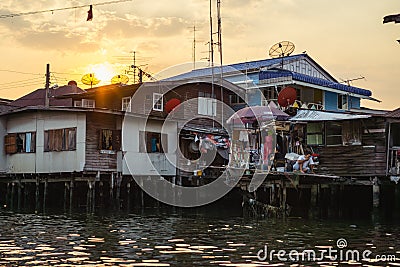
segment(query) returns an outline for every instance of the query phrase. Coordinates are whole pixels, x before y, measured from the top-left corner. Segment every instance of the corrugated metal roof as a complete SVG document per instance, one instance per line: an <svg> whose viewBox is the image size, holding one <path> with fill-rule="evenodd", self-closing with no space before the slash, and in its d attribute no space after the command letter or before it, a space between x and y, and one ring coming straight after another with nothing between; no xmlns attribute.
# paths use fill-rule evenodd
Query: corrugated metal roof
<svg viewBox="0 0 400 267"><path fill-rule="evenodd" d="M346 113L340 113L330 112L315 110L298 110L297 114L289 120L292 121L317 122L315 121L330 121L343 120L360 119L372 117L369 115L352 114Z"/></svg>
<svg viewBox="0 0 400 267"><path fill-rule="evenodd" d="M398 108L385 114L384 116L390 118L396 118L396 119L400 118L400 108Z"/></svg>
<svg viewBox="0 0 400 267"><path fill-rule="evenodd" d="M76 86L64 85L66 86L61 86L56 89L49 89L50 98L49 102L51 106L72 106L72 99L58 99L57 97L62 95L69 94L77 94L84 93L85 91ZM45 105L46 91L45 89L38 89L22 97L11 102L10 105L17 107L36 106Z"/></svg>
<svg viewBox="0 0 400 267"><path fill-rule="evenodd" d="M269 67L281 64L282 60L287 61L297 60L301 58L306 57L311 58L305 54L296 55L285 57L284 59L280 58L276 58L260 60L238 63L227 65L222 66L214 67L214 75L221 74L221 68L223 73L231 73L237 71L256 70L265 67ZM204 68L202 69L198 69L185 73L175 76L164 79L168 81L171 80L176 80L194 78L204 76L212 76L212 68Z"/></svg>
<svg viewBox="0 0 400 267"><path fill-rule="evenodd" d="M292 77L293 80L301 81L304 82L317 85L331 88L346 92L367 96L371 96L372 92L368 90L359 88L358 87L350 86L344 84L333 82L327 80L306 75L290 71L284 70L273 70L271 71L263 71L259 73L259 80L265 80L274 78L285 77Z"/></svg>

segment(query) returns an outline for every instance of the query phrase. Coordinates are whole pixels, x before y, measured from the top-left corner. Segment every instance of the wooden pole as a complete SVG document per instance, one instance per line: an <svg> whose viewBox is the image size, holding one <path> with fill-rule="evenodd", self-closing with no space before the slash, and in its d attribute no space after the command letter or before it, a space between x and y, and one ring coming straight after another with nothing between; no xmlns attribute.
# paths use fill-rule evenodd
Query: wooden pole
<svg viewBox="0 0 400 267"><path fill-rule="evenodd" d="M11 209L14 209L14 200L15 188L15 184L16 183L12 182L11 187L11 200L10 205Z"/></svg>
<svg viewBox="0 0 400 267"><path fill-rule="evenodd" d="M37 213L39 209L40 195L40 182L38 177L36 178L36 182L35 199L35 210Z"/></svg>
<svg viewBox="0 0 400 267"><path fill-rule="evenodd" d="M49 108L47 107L49 107L50 91L49 93L50 87L49 89L50 85L50 64L47 64L46 67L46 79L45 88L46 92L45 101L45 107Z"/></svg>
<svg viewBox="0 0 400 267"><path fill-rule="evenodd" d="M46 209L46 203L48 191L48 180L46 179L44 183L43 201L43 213Z"/></svg>

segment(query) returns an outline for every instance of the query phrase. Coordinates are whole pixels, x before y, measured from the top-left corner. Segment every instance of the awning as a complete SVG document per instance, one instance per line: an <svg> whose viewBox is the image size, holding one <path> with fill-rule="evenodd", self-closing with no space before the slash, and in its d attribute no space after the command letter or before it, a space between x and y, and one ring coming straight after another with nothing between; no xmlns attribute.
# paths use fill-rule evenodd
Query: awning
<svg viewBox="0 0 400 267"><path fill-rule="evenodd" d="M341 113L329 112L317 110L298 110L297 114L289 120L292 121L327 121L346 120L359 119L368 118L372 116L370 115L363 115L357 114Z"/></svg>

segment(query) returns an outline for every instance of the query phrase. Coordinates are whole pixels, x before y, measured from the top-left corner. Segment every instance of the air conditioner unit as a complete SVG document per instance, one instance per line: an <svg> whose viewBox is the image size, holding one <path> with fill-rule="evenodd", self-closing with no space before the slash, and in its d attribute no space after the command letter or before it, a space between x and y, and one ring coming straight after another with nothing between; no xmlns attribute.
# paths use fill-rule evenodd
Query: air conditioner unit
<svg viewBox="0 0 400 267"><path fill-rule="evenodd" d="M74 107L82 107L82 101L80 101L76 100L75 102L74 100Z"/></svg>

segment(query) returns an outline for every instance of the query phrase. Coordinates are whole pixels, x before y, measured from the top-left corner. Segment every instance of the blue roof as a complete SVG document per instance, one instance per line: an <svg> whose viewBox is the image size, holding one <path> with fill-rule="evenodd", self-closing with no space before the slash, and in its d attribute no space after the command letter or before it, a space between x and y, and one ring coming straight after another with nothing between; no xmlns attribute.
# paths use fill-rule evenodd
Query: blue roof
<svg viewBox="0 0 400 267"><path fill-rule="evenodd" d="M213 71L215 76L216 75L223 73L242 72L253 70L259 70L265 67L273 69L279 67L283 60L286 61L295 61L303 58L307 58L313 61L317 65L319 66L311 57L306 54L297 54L299 55L294 55L283 58L276 58L261 60L239 63L221 66L192 70L192 71L175 76L164 79L166 81L171 81L201 77L211 76ZM338 83L330 74L326 72L334 81L331 81L302 74L285 70L268 70L268 71L259 71L259 80L279 77L292 76L293 80L300 81L331 88L346 92L353 93L365 96L370 96L372 95L371 91Z"/></svg>
<svg viewBox="0 0 400 267"><path fill-rule="evenodd" d="M272 58L274 59L269 59L253 61L241 63L232 64L228 65L214 67L214 74L216 75L220 74L222 68L222 73L231 73L235 71L240 71L242 72L248 70L260 69L260 68L273 66L282 62L282 58ZM168 81L175 80L186 79L212 75L212 67L208 67L210 68L196 69L186 73L164 79ZM308 56L305 54L301 54L297 55L289 56L284 58L285 61L291 60L295 60Z"/></svg>
<svg viewBox="0 0 400 267"><path fill-rule="evenodd" d="M261 71L259 74L259 79L262 80L281 77L287 77L291 76L293 80L300 81L312 84L326 87L350 93L366 96L371 96L372 92L368 90L339 83L330 81L323 79L310 76L303 74L298 73L284 70L278 70L274 71Z"/></svg>

